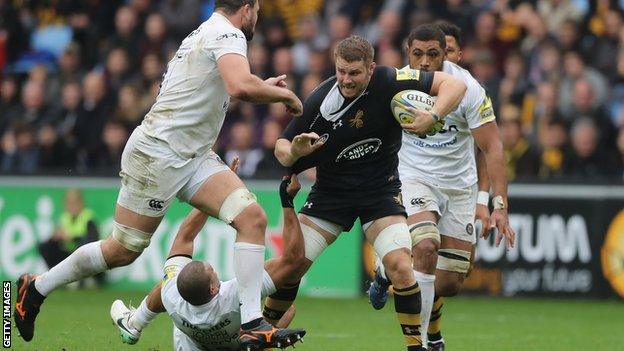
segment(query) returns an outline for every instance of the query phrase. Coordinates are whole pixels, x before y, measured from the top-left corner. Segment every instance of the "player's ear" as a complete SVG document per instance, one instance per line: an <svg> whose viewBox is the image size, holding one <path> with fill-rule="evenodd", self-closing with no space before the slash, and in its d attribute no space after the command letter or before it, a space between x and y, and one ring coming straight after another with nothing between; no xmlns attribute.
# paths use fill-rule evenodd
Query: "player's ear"
<svg viewBox="0 0 624 351"><path fill-rule="evenodd" d="M370 64L369 69L369 71L372 75L372 73L374 70L376 66L376 64L373 60Z"/></svg>

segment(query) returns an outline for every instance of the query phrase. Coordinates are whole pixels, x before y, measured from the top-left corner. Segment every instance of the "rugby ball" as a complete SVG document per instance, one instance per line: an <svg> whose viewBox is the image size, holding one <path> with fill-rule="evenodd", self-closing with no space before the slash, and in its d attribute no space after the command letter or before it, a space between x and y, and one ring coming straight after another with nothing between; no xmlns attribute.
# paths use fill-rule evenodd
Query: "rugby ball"
<svg viewBox="0 0 624 351"><path fill-rule="evenodd" d="M414 117L407 109L407 107L412 107L418 110L429 110L433 107L436 98L417 90L404 90L394 95L391 101L391 110L396 120L400 123L413 123Z"/></svg>

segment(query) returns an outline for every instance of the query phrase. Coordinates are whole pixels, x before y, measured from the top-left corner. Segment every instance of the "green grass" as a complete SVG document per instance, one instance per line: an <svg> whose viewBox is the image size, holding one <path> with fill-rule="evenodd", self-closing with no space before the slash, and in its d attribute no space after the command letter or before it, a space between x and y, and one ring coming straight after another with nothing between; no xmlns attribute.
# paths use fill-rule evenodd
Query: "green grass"
<svg viewBox="0 0 624 351"><path fill-rule="evenodd" d="M604 302L512 299L456 298L448 299L444 311L443 334L447 342L447 349L467 351L474 350L549 350L612 350L621 349L624 339L622 333L624 326L624 303L617 301ZM144 295L140 293L105 291L58 291L48 298L37 321L37 326L34 341L25 344L17 335L17 330L13 328L13 350L171 350L172 346L171 322L163 313L143 334L138 344L133 346L122 345L117 333L110 320L108 312L111 301L118 297L137 305ZM306 328L308 332L303 345L297 346L296 351L389 350L404 350L400 330L396 323L392 302L381 312L373 311L364 298L351 300L300 299L297 303L297 316L292 325Z"/></svg>

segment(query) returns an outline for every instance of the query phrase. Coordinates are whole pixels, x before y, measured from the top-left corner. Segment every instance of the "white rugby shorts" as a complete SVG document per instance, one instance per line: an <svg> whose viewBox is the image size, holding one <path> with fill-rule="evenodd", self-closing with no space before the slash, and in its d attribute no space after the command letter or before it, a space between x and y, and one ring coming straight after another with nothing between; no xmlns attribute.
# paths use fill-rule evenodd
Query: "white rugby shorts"
<svg viewBox="0 0 624 351"><path fill-rule="evenodd" d="M119 205L136 213L152 217L160 217L164 215L174 197L178 197L181 201L188 202L207 178L219 172L230 169L213 151L188 159L184 158L175 153L164 141L148 136L139 128L135 128L124 149L121 160L121 186L117 201Z"/></svg>
<svg viewBox="0 0 624 351"><path fill-rule="evenodd" d="M404 206L408 216L425 211L435 212L439 215L438 227L440 234L476 244L475 215L476 204L478 184L462 189L451 189L435 187L417 180L402 180L402 197Z"/></svg>

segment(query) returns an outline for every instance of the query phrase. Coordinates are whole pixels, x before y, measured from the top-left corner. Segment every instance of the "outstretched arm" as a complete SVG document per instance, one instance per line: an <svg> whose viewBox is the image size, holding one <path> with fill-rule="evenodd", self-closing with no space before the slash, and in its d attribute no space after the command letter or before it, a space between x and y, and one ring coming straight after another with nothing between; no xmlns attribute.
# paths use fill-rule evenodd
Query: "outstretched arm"
<svg viewBox="0 0 624 351"><path fill-rule="evenodd" d="M286 282L298 268L301 262L304 260L305 254L304 240L299 221L294 210L293 200L300 188L301 187L295 174L289 178L285 177L280 186L280 196L283 209L284 221L283 234L284 246L282 256L270 260L265 263L265 269L270 276L274 283L278 288Z"/></svg>

